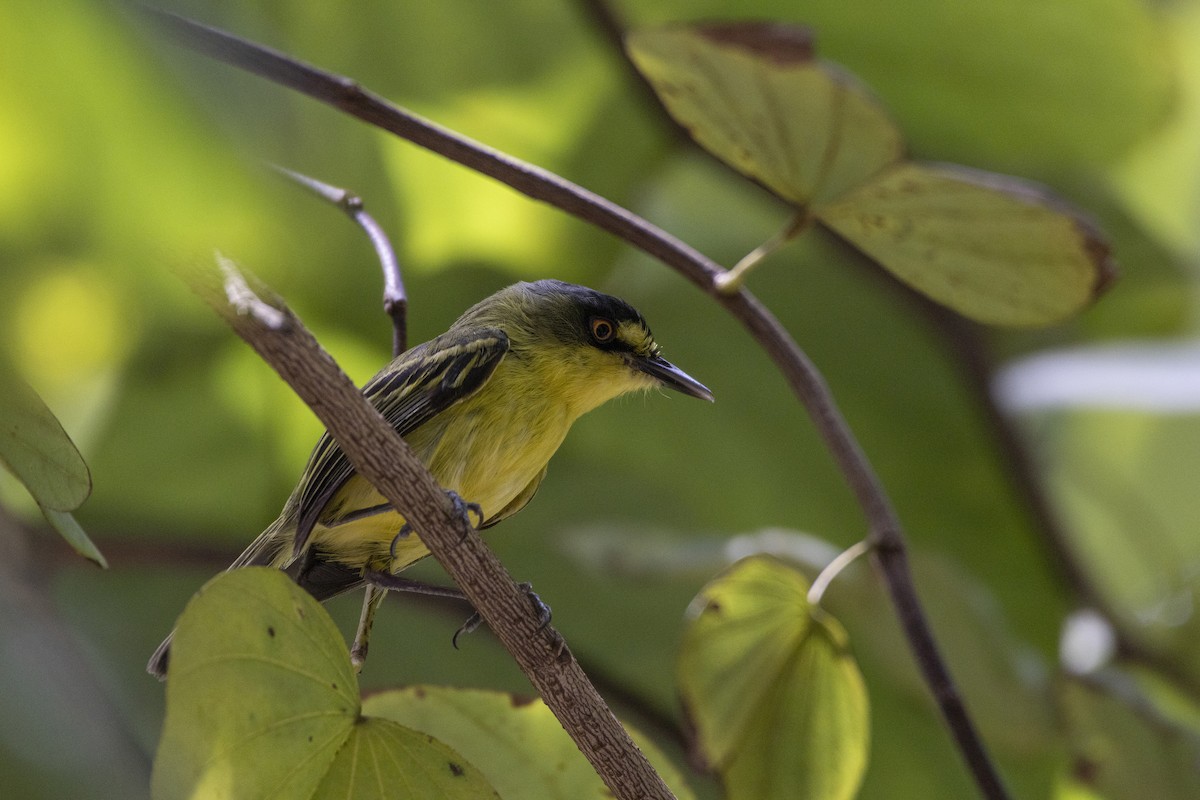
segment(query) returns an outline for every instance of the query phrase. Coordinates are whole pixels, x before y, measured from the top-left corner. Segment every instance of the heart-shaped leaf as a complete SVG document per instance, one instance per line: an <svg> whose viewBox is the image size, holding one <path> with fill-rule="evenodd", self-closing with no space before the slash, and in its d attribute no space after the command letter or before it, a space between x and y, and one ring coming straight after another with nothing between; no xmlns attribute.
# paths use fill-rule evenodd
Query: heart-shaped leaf
<svg viewBox="0 0 1200 800"><path fill-rule="evenodd" d="M1013 178L953 166L904 162L902 134L875 98L849 74L814 57L811 37L805 28L766 23L663 27L634 33L626 40L630 56L670 113L704 148L799 208L800 213L778 237L752 253L721 280L723 288L734 289L755 264L788 241L813 218L918 291L972 319L1000 325L1035 326L1057 323L1087 306L1114 276L1105 241L1080 215L1042 188Z"/></svg>
<svg viewBox="0 0 1200 800"><path fill-rule="evenodd" d="M341 635L323 607L278 570L247 568L224 573L210 581L190 602L179 621L172 649L166 719L153 773L152 792L156 800L179 798L305 798L462 798L497 797L480 773L456 752L426 734L407 729L393 721L362 716L356 679Z"/></svg>
<svg viewBox="0 0 1200 800"><path fill-rule="evenodd" d="M1116 276L1106 244L1088 222L1040 187L1014 178L950 165L907 162L888 169L859 188L815 210L815 216L832 231L918 291L968 317L982 322L1013 326L1047 325L1063 320L1089 304Z"/></svg>
<svg viewBox="0 0 1200 800"><path fill-rule="evenodd" d="M867 696L863 680L849 651L846 633L836 621L807 602L807 581L798 571L771 557L745 558L708 584L693 603L696 617L686 631L678 666L680 690L687 711L697 730L699 754L720 773L729 798L740 800L853 798L866 768L869 733Z"/></svg>
<svg viewBox="0 0 1200 800"><path fill-rule="evenodd" d="M526 701L502 692L445 687L417 686L373 695L364 701L364 711L437 737L471 760L505 799L536 798L540 800L603 800L612 796L546 705L540 700ZM631 729L631 735L679 800L691 800L694 796L677 769L650 740Z"/></svg>
<svg viewBox="0 0 1200 800"><path fill-rule="evenodd" d="M704 147L730 165L801 208L836 197L902 157L904 147L901 134L882 106L864 86L842 69L814 57L811 36L806 28L772 23L735 23L693 26L676 26L632 32L627 38L627 49L633 62L650 83L670 114Z"/></svg>

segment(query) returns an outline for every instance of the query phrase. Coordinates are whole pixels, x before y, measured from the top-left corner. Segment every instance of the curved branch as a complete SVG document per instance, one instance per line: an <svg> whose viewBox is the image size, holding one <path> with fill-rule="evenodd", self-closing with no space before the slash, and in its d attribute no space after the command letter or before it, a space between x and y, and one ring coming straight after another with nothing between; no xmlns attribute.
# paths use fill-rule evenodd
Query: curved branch
<svg viewBox="0 0 1200 800"><path fill-rule="evenodd" d="M333 186L306 175L278 166L272 166L276 171L340 209L364 230L376 252L384 278L383 304L385 313L393 320L393 358L407 350L407 299L399 263L387 235L373 217L366 212L361 198L345 189Z"/></svg>
<svg viewBox="0 0 1200 800"><path fill-rule="evenodd" d="M745 288L727 296L720 291L716 279L725 269L683 242L622 207L556 175L474 141L398 107L359 86L355 81L304 64L283 54L209 27L163 12L152 12L152 18L185 46L295 90L505 184L531 198L552 205L614 235L675 269L738 319L779 368L812 419L867 519L873 557L881 572L914 657L940 711L982 794L988 798L1004 798L1008 795L945 664L915 590L901 524L882 485L842 415L822 375L771 312Z"/></svg>

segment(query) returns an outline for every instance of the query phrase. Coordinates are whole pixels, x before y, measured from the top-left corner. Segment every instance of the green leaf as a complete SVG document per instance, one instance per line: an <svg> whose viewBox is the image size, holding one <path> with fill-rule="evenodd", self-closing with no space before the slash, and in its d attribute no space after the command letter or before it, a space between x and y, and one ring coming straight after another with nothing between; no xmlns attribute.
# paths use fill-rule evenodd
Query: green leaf
<svg viewBox="0 0 1200 800"><path fill-rule="evenodd" d="M810 32L806 28L770 23L737 23L731 24L668 27L634 32L627 39L627 49L633 62L650 83L670 114L705 148L730 165L801 208L839 195L903 156L903 137L884 109L865 87L842 69L814 57Z"/></svg>
<svg viewBox="0 0 1200 800"><path fill-rule="evenodd" d="M80 506L91 492L91 478L86 463L54 415L32 388L6 369L0 369L0 460L28 490L41 507L55 511L71 511Z"/></svg>
<svg viewBox="0 0 1200 800"><path fill-rule="evenodd" d="M47 521L56 529L78 554L90 560L102 568L107 569L108 565L106 559L79 524L72 514L41 507L42 512Z"/></svg>
<svg viewBox="0 0 1200 800"><path fill-rule="evenodd" d="M312 798L335 800L365 800L393 798L408 800L475 800L486 797L497 798L497 794L482 778L479 773L454 750L430 736L386 720L367 718L359 721L340 750Z"/></svg>
<svg viewBox="0 0 1200 800"><path fill-rule="evenodd" d="M442 687L420 686L373 695L364 702L364 711L402 724L437 737L471 760L505 799L536 798L540 800L601 800L612 796L549 709L541 700L525 701L503 692ZM630 734L680 800L690 800L694 796L677 769L650 740L631 729Z"/></svg>
<svg viewBox="0 0 1200 800"><path fill-rule="evenodd" d="M968 317L986 323L1014 326L1041 326L1061 321L1085 307L1110 283L1114 275L1107 244L1090 224L1039 186L1005 176L944 164L904 163L882 173L858 189L813 212L832 231L918 291Z"/></svg>
<svg viewBox="0 0 1200 800"><path fill-rule="evenodd" d="M401 777L427 788L404 797L468 797L495 796L477 771L451 750L393 722L362 718L357 684L342 637L327 613L315 600L278 570L246 567L215 577L192 599L180 619L173 644L165 723L152 779L153 798L309 798L378 796ZM430 776L446 778L430 785Z"/></svg>
<svg viewBox="0 0 1200 800"><path fill-rule="evenodd" d="M706 586L693 604L698 614L685 634L679 661L679 682L684 705L697 730L700 755L720 773L730 798L740 800L781 797L834 799L854 797L865 771L869 738L868 701L862 677L848 650L848 640L839 623L807 602L808 583L800 573L771 557L752 557L739 562Z"/></svg>

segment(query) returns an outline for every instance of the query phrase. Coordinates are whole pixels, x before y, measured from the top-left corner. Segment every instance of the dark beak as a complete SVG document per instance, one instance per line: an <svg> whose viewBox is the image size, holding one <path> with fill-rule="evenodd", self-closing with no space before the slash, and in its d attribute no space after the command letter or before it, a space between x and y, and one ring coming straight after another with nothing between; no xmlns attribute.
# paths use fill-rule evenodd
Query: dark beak
<svg viewBox="0 0 1200 800"><path fill-rule="evenodd" d="M689 396L713 402L715 398L709 389L666 360L659 356L650 357L635 357L631 359L631 367L655 378L663 385Z"/></svg>

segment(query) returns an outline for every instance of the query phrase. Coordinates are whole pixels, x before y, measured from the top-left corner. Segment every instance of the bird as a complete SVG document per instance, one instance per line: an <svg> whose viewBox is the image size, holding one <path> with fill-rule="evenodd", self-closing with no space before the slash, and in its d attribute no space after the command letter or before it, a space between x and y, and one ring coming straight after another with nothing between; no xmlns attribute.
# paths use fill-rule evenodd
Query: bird
<svg viewBox="0 0 1200 800"><path fill-rule="evenodd" d="M548 463L577 419L613 398L641 390L664 388L712 402L712 391L664 358L645 318L628 302L590 288L553 279L512 284L470 307L442 334L397 356L361 389L366 398L398 432L443 488L462 503L464 513L474 512L482 531L512 516L529 504L545 477ZM397 511L356 470L327 431L319 439L298 482L279 515L229 567L266 566L281 569L320 602L363 586L375 575L394 575L430 554ZM150 658L146 671L164 680L168 670L172 631Z"/></svg>

